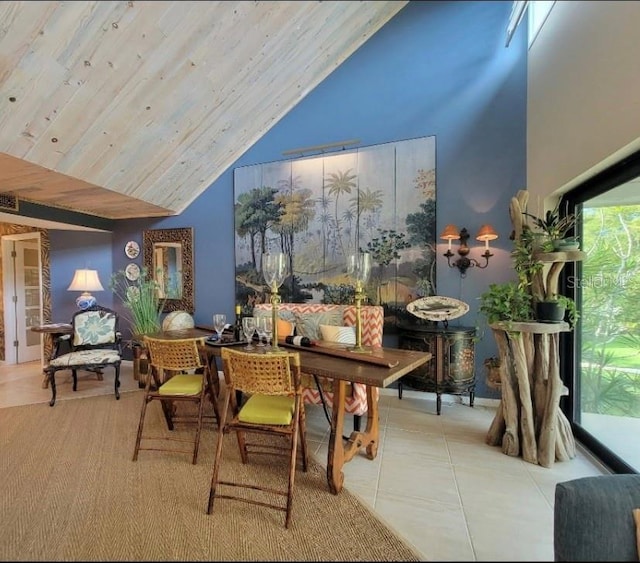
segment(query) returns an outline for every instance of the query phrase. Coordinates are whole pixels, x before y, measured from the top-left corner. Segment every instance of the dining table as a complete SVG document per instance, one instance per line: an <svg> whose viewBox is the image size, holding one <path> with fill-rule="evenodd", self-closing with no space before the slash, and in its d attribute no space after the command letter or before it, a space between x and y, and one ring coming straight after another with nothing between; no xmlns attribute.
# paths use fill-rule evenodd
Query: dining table
<svg viewBox="0 0 640 563"><path fill-rule="evenodd" d="M302 372L315 376L333 379L333 407L331 415L326 474L328 487L332 494L337 494L343 489L344 481L343 466L364 449L367 459L376 459L379 443L379 421L378 394L374 389L387 387L402 377L429 361L432 356L429 352L384 347L367 349L363 352L353 351L344 345L325 343L311 347L278 344L282 350L299 352ZM212 342L207 340L214 332L209 326L155 332L149 336L156 338L174 339L193 338L204 342L202 349L209 360L212 371L217 369L217 359L223 346L234 346L241 350L247 342L234 342L230 341ZM348 383L360 383L366 386L368 412L366 428L362 431L354 431L348 436L343 436L344 428L346 390Z"/></svg>

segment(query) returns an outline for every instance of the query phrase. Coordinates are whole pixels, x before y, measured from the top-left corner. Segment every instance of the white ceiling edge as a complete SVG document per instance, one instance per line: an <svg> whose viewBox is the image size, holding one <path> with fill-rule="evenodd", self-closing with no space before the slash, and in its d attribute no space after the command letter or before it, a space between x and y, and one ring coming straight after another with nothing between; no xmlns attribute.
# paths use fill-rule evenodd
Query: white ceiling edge
<svg viewBox="0 0 640 563"><path fill-rule="evenodd" d="M0 212L0 222L9 223L46 229L51 229L75 231L109 232L111 231L88 227L69 224L46 220L21 216L7 213Z"/></svg>

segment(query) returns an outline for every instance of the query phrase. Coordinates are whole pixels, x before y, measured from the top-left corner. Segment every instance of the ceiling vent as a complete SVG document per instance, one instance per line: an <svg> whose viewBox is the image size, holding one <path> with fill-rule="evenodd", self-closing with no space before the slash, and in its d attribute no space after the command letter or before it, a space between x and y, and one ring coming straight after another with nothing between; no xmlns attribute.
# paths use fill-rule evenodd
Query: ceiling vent
<svg viewBox="0 0 640 563"><path fill-rule="evenodd" d="M0 193L0 211L18 211L18 200L15 196L7 194Z"/></svg>

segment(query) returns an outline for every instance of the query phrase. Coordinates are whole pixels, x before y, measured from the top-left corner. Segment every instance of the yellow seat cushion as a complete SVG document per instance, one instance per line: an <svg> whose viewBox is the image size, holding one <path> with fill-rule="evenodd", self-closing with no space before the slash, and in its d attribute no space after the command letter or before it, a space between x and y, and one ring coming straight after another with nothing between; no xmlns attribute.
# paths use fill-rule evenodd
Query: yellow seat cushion
<svg viewBox="0 0 640 563"><path fill-rule="evenodd" d="M240 411L238 417L241 422L256 424L283 425L287 425L291 423L294 411L294 398L285 396L276 396L255 394L250 397Z"/></svg>
<svg viewBox="0 0 640 563"><path fill-rule="evenodd" d="M172 377L167 381L161 385L158 391L160 395L196 395L201 392L202 384L202 375L194 374L179 374Z"/></svg>

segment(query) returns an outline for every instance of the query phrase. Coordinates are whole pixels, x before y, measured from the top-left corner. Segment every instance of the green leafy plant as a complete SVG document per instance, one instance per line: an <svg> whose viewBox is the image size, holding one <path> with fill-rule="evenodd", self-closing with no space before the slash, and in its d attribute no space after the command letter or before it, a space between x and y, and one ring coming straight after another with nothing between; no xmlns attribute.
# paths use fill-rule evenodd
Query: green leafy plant
<svg viewBox="0 0 640 563"><path fill-rule="evenodd" d="M532 299L531 295L520 284L513 282L507 282L499 284L490 284L489 289L480 296L480 305L479 310L486 318L488 323L491 324L498 322L524 322L531 321L533 316Z"/></svg>
<svg viewBox="0 0 640 563"><path fill-rule="evenodd" d="M549 302L555 302L565 309L568 316L568 321L571 328L574 328L576 323L579 318L579 312L576 305L575 301L571 298L563 295L555 294L543 300Z"/></svg>
<svg viewBox="0 0 640 563"><path fill-rule="evenodd" d="M121 300L128 312L125 318L130 323L132 334L137 335L152 333L161 330L161 322L160 318L163 310L164 300L159 297L158 284L148 274L147 269L143 268L137 281L130 281L122 269L111 276L109 286L113 293Z"/></svg>
<svg viewBox="0 0 640 563"><path fill-rule="evenodd" d="M534 226L549 237L549 239L554 240L563 239L574 226L577 219L577 215L568 213L563 216L560 215L560 200L554 209L547 210L543 217L539 217L528 212L524 211L522 214L531 219Z"/></svg>

